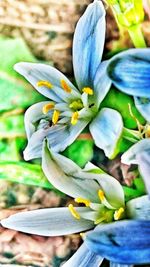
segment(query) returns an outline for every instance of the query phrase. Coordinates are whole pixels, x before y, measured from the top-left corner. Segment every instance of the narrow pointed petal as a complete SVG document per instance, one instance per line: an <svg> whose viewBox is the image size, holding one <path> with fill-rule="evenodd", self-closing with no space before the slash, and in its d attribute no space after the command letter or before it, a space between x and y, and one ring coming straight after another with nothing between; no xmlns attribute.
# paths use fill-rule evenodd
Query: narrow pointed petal
<svg viewBox="0 0 150 267"><path fill-rule="evenodd" d="M134 164L138 164L138 162L137 155L141 153L142 152L147 152L145 151L149 152L150 150L150 139L148 138L146 139L144 139L135 144L124 153L121 158L121 162L127 165Z"/></svg>
<svg viewBox="0 0 150 267"><path fill-rule="evenodd" d="M112 83L109 77L108 76L107 71L108 61L103 61L99 66L94 79L94 96L95 102L94 102L97 107L99 107L100 103L101 103L107 94L110 89Z"/></svg>
<svg viewBox="0 0 150 267"><path fill-rule="evenodd" d="M92 135L96 145L97 146L103 150L104 150L106 156L111 159L115 157L118 152L117 149L117 145L122 133L123 129L123 123L120 113L112 109L107 108L103 108L98 114L95 118L90 125L90 131Z"/></svg>
<svg viewBox="0 0 150 267"><path fill-rule="evenodd" d="M145 196L139 197L131 200L127 202L126 206L126 210L128 218L138 220L150 220L150 200L148 196L146 194Z"/></svg>
<svg viewBox="0 0 150 267"><path fill-rule="evenodd" d="M150 243L150 221L143 220L139 221L130 220L128 221L124 221L116 222L109 224L99 226L93 231L88 234L85 239L85 243L89 249L97 254L102 256L111 261L115 263L126 264L130 265L131 264L148 264L150 261L150 249L149 251Z"/></svg>
<svg viewBox="0 0 150 267"><path fill-rule="evenodd" d="M80 95L77 90L69 80L59 71L53 67L45 64L21 62L22 63L17 63L14 67L15 70L22 75L35 87L38 92L50 99L57 102L61 102L62 100L66 102L70 97L77 96L75 97L80 97ZM68 86L72 89L72 92L70 93L65 92L61 87L61 82L62 80L66 82ZM49 88L45 86L39 86L36 84L40 81L45 81L49 82L52 86L53 87Z"/></svg>
<svg viewBox="0 0 150 267"><path fill-rule="evenodd" d="M96 72L101 61L104 44L105 34L105 12L104 7L101 1L95 1L88 6L85 12L77 24L74 36L73 47L73 62L75 77L79 88L81 89L86 86L93 86L93 83Z"/></svg>
<svg viewBox="0 0 150 267"><path fill-rule="evenodd" d="M150 150L148 151L142 152L137 155L138 164L139 166L139 170L141 174L145 184L146 189L150 197Z"/></svg>
<svg viewBox="0 0 150 267"><path fill-rule="evenodd" d="M77 251L66 263L61 266L64 267L99 267L101 264L103 260L104 259L100 256L98 256L94 253L89 250L84 243L83 243Z"/></svg>
<svg viewBox="0 0 150 267"><path fill-rule="evenodd" d="M146 121L150 123L150 98L142 98L134 97L135 103L136 108L137 108L142 115L146 120Z"/></svg>
<svg viewBox="0 0 150 267"><path fill-rule="evenodd" d="M44 116L42 109L43 111L43 108L46 104L53 103L49 101L42 101L44 102L40 102L35 104L28 108L26 112L25 113L25 127L28 140L29 139L35 131L35 129L36 129L34 124L38 121L43 118L45 118L45 114Z"/></svg>
<svg viewBox="0 0 150 267"><path fill-rule="evenodd" d="M81 218L80 220L75 219L71 214L68 208L53 208L49 209L45 209L23 212L21 212L11 216L8 218L1 221L2 226L8 228L19 231L31 234L34 234L44 236L60 236L69 234L76 233L90 229L93 227L93 223L91 221L85 220ZM79 212L84 208L77 208L78 213Z"/></svg>
<svg viewBox="0 0 150 267"><path fill-rule="evenodd" d="M149 47L144 49L130 49L124 52L120 53L111 59L107 71L108 69L108 74L114 85L120 90L130 95L141 97L145 97L150 98L150 89L149 91L150 83L150 75L149 77L150 69L150 51Z"/></svg>
<svg viewBox="0 0 150 267"><path fill-rule="evenodd" d="M94 181L84 180L86 179L80 179L74 178L65 174L61 168L56 162L49 150L47 146L46 142L44 142L43 148L42 167L45 174L48 179L57 189L74 198L80 197L84 198L89 199L94 202L98 202L98 196L94 193L97 192L99 188L98 184Z"/></svg>

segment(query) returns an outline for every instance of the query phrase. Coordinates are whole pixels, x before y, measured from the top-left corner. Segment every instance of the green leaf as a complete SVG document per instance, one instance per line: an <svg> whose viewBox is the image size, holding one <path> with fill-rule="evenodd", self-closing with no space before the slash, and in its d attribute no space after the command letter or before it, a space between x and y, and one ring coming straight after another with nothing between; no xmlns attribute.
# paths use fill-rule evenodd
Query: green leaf
<svg viewBox="0 0 150 267"><path fill-rule="evenodd" d="M0 179L5 180L7 180L11 182L15 182L24 184L28 185L37 186L45 188L50 189L57 191L49 182L45 176L40 166L40 165L31 164L29 163L19 162L15 162L9 161L5 162L1 161L0 164Z"/></svg>
<svg viewBox="0 0 150 267"><path fill-rule="evenodd" d="M0 138L7 138L26 137L25 133L24 124L24 117L21 113L21 115L7 116L9 117L1 116L0 119Z"/></svg>
<svg viewBox="0 0 150 267"><path fill-rule="evenodd" d="M139 178L135 178L133 181L133 184L138 191L142 193L140 194L146 194L146 192L145 185L143 179L138 177Z"/></svg>
<svg viewBox="0 0 150 267"><path fill-rule="evenodd" d="M140 193L142 192L136 189L134 189L131 187L123 186L123 188L125 196L125 200L128 201L134 198L139 197L143 195L143 193Z"/></svg>
<svg viewBox="0 0 150 267"><path fill-rule="evenodd" d="M122 116L124 122L124 126L130 129L134 129L138 127L137 126L136 122L129 112L129 104L130 104L132 111L132 112L136 118L140 121L141 124L144 124L145 122L144 118L141 115L136 108L132 97L121 92L113 88L112 88L107 95L103 102L102 101L101 107L108 107L116 110L119 111Z"/></svg>
<svg viewBox="0 0 150 267"><path fill-rule="evenodd" d="M17 147L17 140L15 139L2 139L4 140L0 140L0 160L4 160L2 161L8 160L8 161L13 159L14 161L18 161L20 160L20 156L19 151Z"/></svg>
<svg viewBox="0 0 150 267"><path fill-rule="evenodd" d="M68 147L63 154L64 155L72 160L76 163L81 167L84 167L86 163L92 159L93 155L93 150L94 144L93 140L76 140L73 144Z"/></svg>
<svg viewBox="0 0 150 267"><path fill-rule="evenodd" d="M2 53L0 53L0 63L1 61L0 67L0 71L6 73L11 76L16 77L20 76L13 68L14 64L18 63L16 62L24 61L35 62L37 61L27 46L23 39L19 38L7 38L1 37L0 40L0 51L2 51Z"/></svg>
<svg viewBox="0 0 150 267"><path fill-rule="evenodd" d="M3 51L0 55L0 91L2 95L0 102L0 111L2 111L19 108L26 108L34 103L46 99L38 93L24 78L15 71L13 69L14 64L21 61L36 62L37 61L28 48L23 40L24 39L13 39L7 38L9 39L0 38L0 51Z"/></svg>

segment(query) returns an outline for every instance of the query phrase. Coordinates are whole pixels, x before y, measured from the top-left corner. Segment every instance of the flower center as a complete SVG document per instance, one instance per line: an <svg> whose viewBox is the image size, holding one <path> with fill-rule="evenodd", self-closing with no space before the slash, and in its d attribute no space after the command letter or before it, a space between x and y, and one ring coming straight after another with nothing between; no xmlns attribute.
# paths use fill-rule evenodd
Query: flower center
<svg viewBox="0 0 150 267"><path fill-rule="evenodd" d="M104 192L100 189L98 192L99 200L100 198L100 203L94 203L89 200L90 199L85 199L80 197L76 198L75 201L76 203L85 205L88 209L89 208L87 212L86 211L82 212L78 212L75 207L71 204L68 207L72 215L75 219L79 220L82 218L83 218L94 221L95 226L96 225L99 224L103 222L110 222L120 220L125 217L125 211L124 207L116 208L109 203L106 198Z"/></svg>
<svg viewBox="0 0 150 267"><path fill-rule="evenodd" d="M85 108L85 112L86 116L90 116L91 114L88 110L92 108L94 104L95 103L92 103L88 100L93 100L89 98L89 97L93 96L94 92L90 87L84 87L82 90L83 94L81 95L81 99L75 99L70 102L68 106L69 111L68 114L69 114L70 110L72 114L71 114L70 123L75 126L80 118L80 111ZM57 106L55 110L55 103L53 102L51 102L43 106L42 111L44 115L48 114L50 112L49 111L53 110L52 121L52 122L54 125L58 123L60 116L62 119L61 112L57 108ZM62 80L64 79L60 80L60 85L63 90L67 93L72 93L72 89L68 83L64 80ZM37 86L40 87L48 87L46 88L51 89L54 87L51 82L45 80L41 80L37 82ZM68 111L64 109L62 112ZM70 115L65 115L69 117Z"/></svg>

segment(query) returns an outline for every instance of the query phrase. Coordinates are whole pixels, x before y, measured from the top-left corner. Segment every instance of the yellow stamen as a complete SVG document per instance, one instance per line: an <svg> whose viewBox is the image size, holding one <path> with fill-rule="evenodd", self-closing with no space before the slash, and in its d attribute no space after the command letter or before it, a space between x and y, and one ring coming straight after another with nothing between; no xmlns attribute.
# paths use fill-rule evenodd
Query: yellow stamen
<svg viewBox="0 0 150 267"><path fill-rule="evenodd" d="M39 87L44 86L50 89L54 86L48 81L41 80L37 82L37 86Z"/></svg>
<svg viewBox="0 0 150 267"><path fill-rule="evenodd" d="M47 103L49 104L44 105L42 110L43 114L47 114L50 110L54 108L55 104L53 103Z"/></svg>
<svg viewBox="0 0 150 267"><path fill-rule="evenodd" d="M146 138L150 138L150 125L147 125L145 132L145 134Z"/></svg>
<svg viewBox="0 0 150 267"><path fill-rule="evenodd" d="M85 233L80 233L81 238L83 238L87 235Z"/></svg>
<svg viewBox="0 0 150 267"><path fill-rule="evenodd" d="M99 198L101 201L102 203L105 199L105 196L103 191L101 190L99 190L98 193Z"/></svg>
<svg viewBox="0 0 150 267"><path fill-rule="evenodd" d="M68 207L70 211L74 218L77 218L75 219L80 220L80 214L77 212L72 204L68 204L70 205Z"/></svg>
<svg viewBox="0 0 150 267"><path fill-rule="evenodd" d="M70 93L71 93L72 90L65 80L61 80L61 86L64 90L65 92Z"/></svg>
<svg viewBox="0 0 150 267"><path fill-rule="evenodd" d="M91 203L89 200L81 198L76 198L75 201L76 202L80 204L85 204L86 207L90 207L90 203Z"/></svg>
<svg viewBox="0 0 150 267"><path fill-rule="evenodd" d="M93 95L94 93L94 91L89 87L84 87L82 90L83 92L89 95Z"/></svg>
<svg viewBox="0 0 150 267"><path fill-rule="evenodd" d="M58 121L60 113L58 110L54 110L53 117L52 115L52 120L53 124L56 124Z"/></svg>
<svg viewBox="0 0 150 267"><path fill-rule="evenodd" d="M78 122L79 114L77 111L73 113L71 119L71 124L74 125Z"/></svg>
<svg viewBox="0 0 150 267"><path fill-rule="evenodd" d="M122 208L119 208L119 210L116 210L114 214L114 220L119 220L124 212L124 208L120 207Z"/></svg>

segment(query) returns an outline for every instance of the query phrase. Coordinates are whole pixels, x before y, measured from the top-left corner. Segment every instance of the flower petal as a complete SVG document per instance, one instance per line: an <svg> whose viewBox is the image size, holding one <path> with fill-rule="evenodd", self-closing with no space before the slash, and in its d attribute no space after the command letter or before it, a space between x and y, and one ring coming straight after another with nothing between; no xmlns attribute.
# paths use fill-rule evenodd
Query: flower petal
<svg viewBox="0 0 150 267"><path fill-rule="evenodd" d="M77 251L66 263L61 266L64 267L99 267L101 264L103 260L103 258L99 256L98 256L94 253L89 250L84 243L83 243Z"/></svg>
<svg viewBox="0 0 150 267"><path fill-rule="evenodd" d="M136 108L137 108L142 115L146 120L146 121L150 123L150 98L146 98L134 97L135 103Z"/></svg>
<svg viewBox="0 0 150 267"><path fill-rule="evenodd" d="M123 264L121 264L110 262L110 267L135 267L133 265Z"/></svg>
<svg viewBox="0 0 150 267"><path fill-rule="evenodd" d="M139 220L150 220L150 200L148 196L146 194L145 196L139 197L131 200L127 202L126 206L126 210L128 218Z"/></svg>
<svg viewBox="0 0 150 267"><path fill-rule="evenodd" d="M85 12L77 24L74 36L73 47L73 62L75 77L79 88L81 89L87 86L93 86L93 83L96 72L101 61L104 44L105 34L105 12L103 4L99 1L95 1L88 6Z"/></svg>
<svg viewBox="0 0 150 267"><path fill-rule="evenodd" d="M25 113L25 127L28 140L29 139L35 131L36 127L35 129L34 123L35 123L40 120L40 119L45 118L45 114L44 116L42 109L43 111L43 108L46 104L53 103L49 101L42 101L44 102L40 102L35 104L28 108L26 112Z"/></svg>
<svg viewBox="0 0 150 267"><path fill-rule="evenodd" d="M150 83L150 75L149 77L150 69L150 51L149 47L144 49L130 49L115 56L111 59L108 68L108 74L110 78L116 87L120 90L130 95L142 97L146 97L150 98L150 89L149 91Z"/></svg>
<svg viewBox="0 0 150 267"><path fill-rule="evenodd" d="M138 164L138 162L137 155L140 154L140 153L145 151L146 152L150 151L150 139L148 138L146 139L144 139L135 144L124 153L121 158L121 162L127 165L134 164Z"/></svg>
<svg viewBox="0 0 150 267"><path fill-rule="evenodd" d="M97 254L102 256L111 261L122 264L145 264L150 262L150 253L149 249L150 245L150 221L135 221L130 220L128 221L124 221L116 222L109 224L98 226L95 230L88 234L85 239L85 243L89 249Z"/></svg>
<svg viewBox="0 0 150 267"><path fill-rule="evenodd" d="M90 125L90 131L92 135L96 145L97 146L102 149L103 149L107 157L111 158L111 159L115 157L118 152L117 149L117 144L121 136L123 128L123 123L120 113L112 109L107 108L103 108L98 114L95 118Z"/></svg>
<svg viewBox="0 0 150 267"><path fill-rule="evenodd" d="M75 219L71 214L68 208L52 208L48 209L44 209L24 212L20 212L16 214L11 216L8 218L1 221L2 226L8 228L15 230L37 235L48 236L58 236L69 234L76 233L90 229L93 227L93 223L91 221L85 220L81 218L80 220ZM78 213L79 212L87 208L77 208Z"/></svg>
<svg viewBox="0 0 150 267"><path fill-rule="evenodd" d="M48 179L57 189L74 198L80 197L84 198L89 199L94 202L98 202L98 196L94 193L97 192L99 188L98 184L94 181L93 180L89 181L90 180L80 179L74 178L65 174L61 168L56 162L48 148L46 142L44 142L43 148L42 167L45 174Z"/></svg>
<svg viewBox="0 0 150 267"><path fill-rule="evenodd" d="M24 156L25 160L30 160L34 158L39 158L41 157L43 141L46 136L50 147L56 152L65 150L70 144L72 144L88 123L87 119L86 121L80 119L76 125L71 125L71 123L59 124L54 125L48 128L46 126L46 129L42 128L38 130L34 133L32 135L28 142L28 144L24 152Z"/></svg>
<svg viewBox="0 0 150 267"><path fill-rule="evenodd" d="M107 94L111 86L111 81L107 74L106 69L107 71L108 62L110 61L105 61L101 63L98 68L94 79L94 100L95 100L94 102L97 107L99 107L100 104L103 100Z"/></svg>
<svg viewBox="0 0 150 267"><path fill-rule="evenodd" d="M57 102L61 102L62 100L66 102L71 98L74 97L80 98L80 94L79 93L72 83L59 71L53 67L45 64L21 62L22 63L17 63L14 67L15 70L22 75L35 87L38 92L50 99ZM68 86L72 89L72 93L68 93L63 90L61 86L61 82L62 80L66 82ZM52 85L52 89L45 86L39 86L36 84L40 81L47 81Z"/></svg>
<svg viewBox="0 0 150 267"><path fill-rule="evenodd" d="M139 170L141 174L145 184L147 191L149 194L150 197L150 150L148 151L142 152L137 155L138 164L139 166Z"/></svg>

